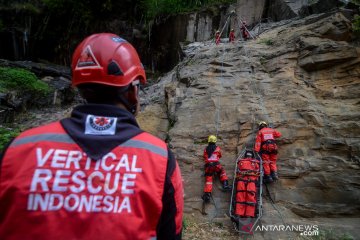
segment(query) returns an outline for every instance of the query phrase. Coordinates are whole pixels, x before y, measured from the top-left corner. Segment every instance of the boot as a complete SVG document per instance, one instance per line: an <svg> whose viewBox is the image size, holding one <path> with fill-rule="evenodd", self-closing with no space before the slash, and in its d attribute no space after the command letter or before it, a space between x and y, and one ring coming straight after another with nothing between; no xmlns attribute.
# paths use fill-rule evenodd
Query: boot
<svg viewBox="0 0 360 240"><path fill-rule="evenodd" d="M210 192L206 192L202 195L201 199L202 198L205 203L209 203L210 202L211 194Z"/></svg>
<svg viewBox="0 0 360 240"><path fill-rule="evenodd" d="M223 189L226 190L231 190L231 186L228 184L228 180L224 180L223 183Z"/></svg>
<svg viewBox="0 0 360 240"><path fill-rule="evenodd" d="M273 171L272 170L271 175L272 179L275 180L275 181L279 179L278 174L277 172Z"/></svg>
<svg viewBox="0 0 360 240"><path fill-rule="evenodd" d="M270 175L264 175L263 182L266 183L272 183L274 181Z"/></svg>

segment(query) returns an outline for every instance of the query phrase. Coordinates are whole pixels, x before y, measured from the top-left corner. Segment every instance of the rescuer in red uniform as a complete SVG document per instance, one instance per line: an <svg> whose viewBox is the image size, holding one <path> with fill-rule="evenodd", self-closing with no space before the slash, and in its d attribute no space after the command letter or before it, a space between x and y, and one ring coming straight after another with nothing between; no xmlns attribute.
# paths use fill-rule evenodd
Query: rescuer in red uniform
<svg viewBox="0 0 360 240"><path fill-rule="evenodd" d="M261 157L263 161L264 175L264 181L269 183L274 181L272 180L278 180L277 166L276 165L278 149L275 139L281 137L281 133L271 128L267 127L267 123L262 120L259 124L259 130L256 137L255 147L255 151L260 153Z"/></svg>
<svg viewBox="0 0 360 240"><path fill-rule="evenodd" d="M234 43L235 39L235 34L234 29L231 29L229 36L229 42Z"/></svg>
<svg viewBox="0 0 360 240"><path fill-rule="evenodd" d="M246 151L245 158L239 160L237 164L238 167L237 170L236 182L237 180L236 189L236 197L235 214L241 217L255 217L255 210L257 202L256 197L257 189L256 184L260 175L259 160L254 158L253 152L249 151Z"/></svg>
<svg viewBox="0 0 360 240"><path fill-rule="evenodd" d="M217 46L220 42L220 37L221 39L220 32L218 29L215 34L215 42Z"/></svg>
<svg viewBox="0 0 360 240"><path fill-rule="evenodd" d="M127 41L116 35L108 33L90 35L77 46L72 59L72 81L88 103L74 108L71 117L46 125L25 131L12 141L2 157L0 173L0 239L181 239L182 228L183 194L182 180L179 166L165 142L140 129L134 117L139 112L139 85L146 82L145 72L135 49Z"/></svg>
<svg viewBox="0 0 360 240"><path fill-rule="evenodd" d="M249 32L248 34L247 26L248 28L246 21L242 21L242 24L240 29L241 31L242 36L244 40L248 40L250 37Z"/></svg>
<svg viewBox="0 0 360 240"><path fill-rule="evenodd" d="M228 183L228 178L226 174L225 170L221 164L220 164L219 160L222 156L220 147L216 145L217 137L211 134L208 138L208 145L204 150L203 157L204 155L205 167L205 180L204 193L202 197L203 201L205 202L209 202L211 196L213 184L213 176L214 174L218 174L221 182L222 182L224 191L225 190L230 190L231 188Z"/></svg>

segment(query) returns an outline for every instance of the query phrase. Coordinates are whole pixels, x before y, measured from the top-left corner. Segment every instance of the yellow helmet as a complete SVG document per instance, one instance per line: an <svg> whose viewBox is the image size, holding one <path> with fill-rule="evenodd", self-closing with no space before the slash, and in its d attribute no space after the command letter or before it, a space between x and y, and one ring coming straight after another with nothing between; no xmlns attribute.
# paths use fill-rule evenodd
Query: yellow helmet
<svg viewBox="0 0 360 240"><path fill-rule="evenodd" d="M210 135L208 138L208 143L216 143L217 139L218 138L214 135Z"/></svg>
<svg viewBox="0 0 360 240"><path fill-rule="evenodd" d="M260 121L258 124L259 128L262 124L263 125L267 126L267 123L264 121Z"/></svg>

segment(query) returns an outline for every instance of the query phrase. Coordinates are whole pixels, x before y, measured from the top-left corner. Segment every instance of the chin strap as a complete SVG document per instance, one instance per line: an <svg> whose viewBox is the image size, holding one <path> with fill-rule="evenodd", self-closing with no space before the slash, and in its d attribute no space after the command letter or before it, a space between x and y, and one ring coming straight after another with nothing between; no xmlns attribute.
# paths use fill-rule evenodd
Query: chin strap
<svg viewBox="0 0 360 240"><path fill-rule="evenodd" d="M137 104L131 104L128 100L122 93L119 97L119 98L123 104L124 104L128 111L129 111L133 114L135 114L137 110ZM134 87L136 88L135 92L136 91L137 98L139 99L139 94L140 82L139 80L135 80L125 88L123 92L122 90L123 93L129 90L130 87Z"/></svg>

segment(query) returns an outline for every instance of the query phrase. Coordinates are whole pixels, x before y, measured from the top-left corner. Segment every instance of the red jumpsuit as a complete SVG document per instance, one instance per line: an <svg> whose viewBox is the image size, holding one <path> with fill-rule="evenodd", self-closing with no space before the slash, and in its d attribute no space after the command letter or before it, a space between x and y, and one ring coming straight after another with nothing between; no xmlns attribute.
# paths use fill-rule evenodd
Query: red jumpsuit
<svg viewBox="0 0 360 240"><path fill-rule="evenodd" d="M229 42L232 42L232 44L235 40L235 35L234 31L231 31L229 35Z"/></svg>
<svg viewBox="0 0 360 240"><path fill-rule="evenodd" d="M275 139L281 137L281 133L271 128L264 127L257 134L255 145L255 150L256 152L260 152L263 162L264 174L269 176L271 172L277 172L277 168L276 164L277 158L277 146L275 142Z"/></svg>
<svg viewBox="0 0 360 240"><path fill-rule="evenodd" d="M216 33L215 36L215 42L217 46L220 42L220 33Z"/></svg>
<svg viewBox="0 0 360 240"><path fill-rule="evenodd" d="M222 156L220 147L217 146L216 148L210 157L209 157L207 153L206 148L204 150L204 154L203 154L205 162L205 181L204 192L206 193L210 193L212 192L213 180L213 174L215 173L219 174L220 181L223 182L227 180L228 180L228 178L224 169L220 163L219 160Z"/></svg>
<svg viewBox="0 0 360 240"><path fill-rule="evenodd" d="M258 180L260 172L259 169L259 160L250 158L245 158L238 161L238 170L236 179L237 181L236 195L236 199L235 214L242 217L255 217L255 210L257 201L256 200L256 181Z"/></svg>
<svg viewBox="0 0 360 240"><path fill-rule="evenodd" d="M76 107L70 117L54 123L25 131L13 141L0 158L0 239L35 239L39 240L58 239L84 239L88 240L113 239L181 239L183 200L182 180L180 169L173 155L164 142L140 129L134 117L130 112L115 106L94 104L87 104ZM95 130L109 135L95 135ZM93 130L92 134L86 134L85 130ZM103 124L103 120L108 120L108 124Z"/></svg>
<svg viewBox="0 0 360 240"><path fill-rule="evenodd" d="M249 34L246 28L247 28L246 22L243 22L243 25L241 27L241 33L244 40L246 40L250 38Z"/></svg>

